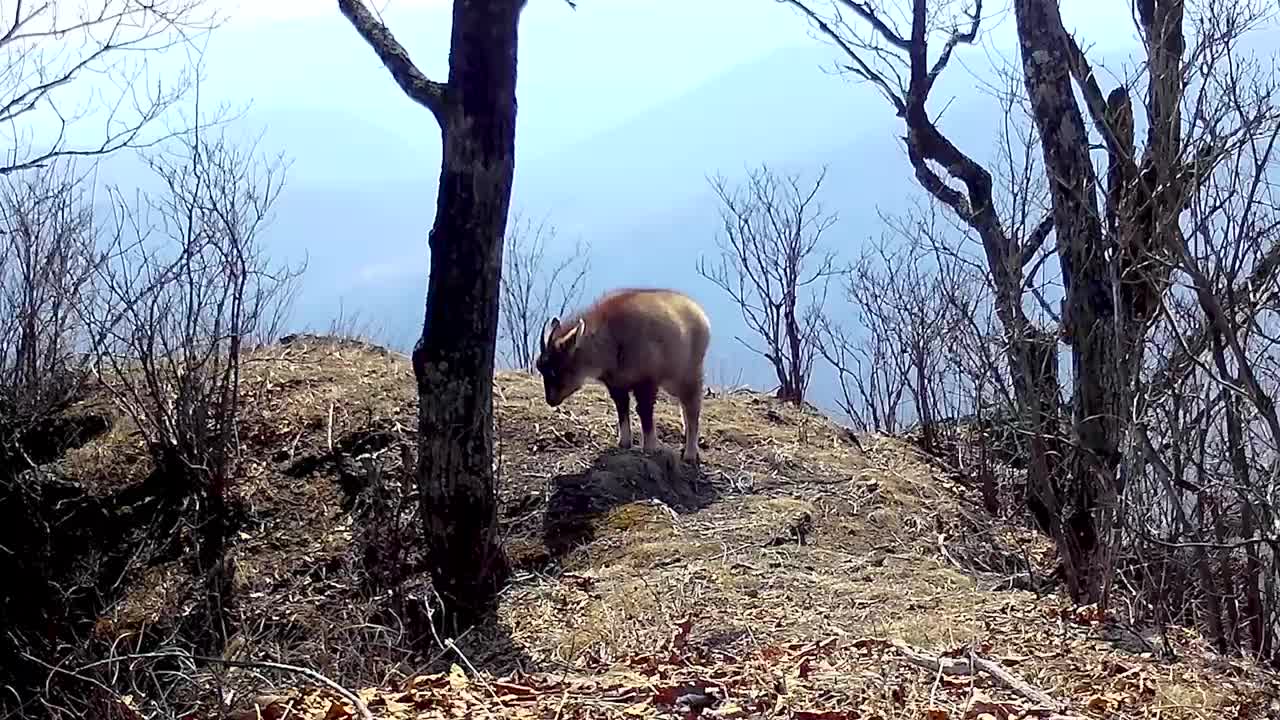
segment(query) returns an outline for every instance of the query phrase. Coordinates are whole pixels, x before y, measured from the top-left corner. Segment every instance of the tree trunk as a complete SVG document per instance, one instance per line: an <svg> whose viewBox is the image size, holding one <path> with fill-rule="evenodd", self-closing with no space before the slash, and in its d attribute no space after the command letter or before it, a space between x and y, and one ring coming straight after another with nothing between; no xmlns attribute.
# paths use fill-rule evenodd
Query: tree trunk
<svg viewBox="0 0 1280 720"><path fill-rule="evenodd" d="M1096 204L1096 192L1086 127L1075 98L1070 71L1071 63L1056 0L1017 0L1015 6L1026 87L1040 135L1046 171L1050 175L1054 222L1066 294L1063 313L1064 335L1071 345L1075 387L1073 395L1073 434L1077 445L1071 464L1071 488L1062 499L1064 525L1056 539L1061 550L1071 594L1078 601L1105 602L1109 580L1108 538L1119 490L1116 484L1120 434L1127 403L1118 342L1121 319L1113 302L1111 272Z"/></svg>
<svg viewBox="0 0 1280 720"><path fill-rule="evenodd" d="M1248 489L1255 487L1250 472L1241 413L1241 397L1224 389L1222 396L1233 484L1239 496L1241 536L1250 539L1255 533L1251 494ZM1263 661L1267 660L1266 636L1263 606L1260 593L1261 573L1260 560L1255 545L1246 549L1247 557L1245 571L1240 581L1245 598L1246 622L1255 659ZM1212 334L1213 354L1216 367L1223 377L1231 378L1224 341L1220 333L1215 330ZM1232 628L1238 642L1239 628Z"/></svg>
<svg viewBox="0 0 1280 720"><path fill-rule="evenodd" d="M1016 344L1010 341L1009 357L1015 394L1022 416L1026 419L1029 438L1028 465L1024 491L1024 502L1038 529L1056 540L1062 535L1060 496L1063 490L1063 469L1060 419L1057 339L1051 334L1024 323L1025 332Z"/></svg>
<svg viewBox="0 0 1280 720"><path fill-rule="evenodd" d="M497 536L492 377L494 369L503 245L513 178L516 101L517 29L523 0L489 0L483 3L458 0L454 4L449 78L441 115L443 149L436 217L429 236L430 270L423 333L412 356L419 397L419 485L431 578L448 614L446 627L461 628L488 612L509 571Z"/></svg>
<svg viewBox="0 0 1280 720"><path fill-rule="evenodd" d="M1229 651L1229 633L1231 625L1224 625L1224 598L1228 607L1234 607L1218 584L1212 561L1206 549L1200 545L1194 549L1197 576L1203 598L1204 608L1203 612L1209 635L1218 651L1225 654ZM1197 531L1209 519L1217 526L1216 512L1213 508L1214 501L1207 492L1201 489L1197 493L1197 504L1200 514L1196 527ZM1203 465L1197 472L1197 480L1202 489L1206 480Z"/></svg>
<svg viewBox="0 0 1280 720"><path fill-rule="evenodd" d="M918 419L921 429L921 442L924 449L927 453L934 453L937 449L934 414L932 410L927 361L927 349L921 340L917 339L912 353L913 357L912 362L915 372L916 395L915 399Z"/></svg>

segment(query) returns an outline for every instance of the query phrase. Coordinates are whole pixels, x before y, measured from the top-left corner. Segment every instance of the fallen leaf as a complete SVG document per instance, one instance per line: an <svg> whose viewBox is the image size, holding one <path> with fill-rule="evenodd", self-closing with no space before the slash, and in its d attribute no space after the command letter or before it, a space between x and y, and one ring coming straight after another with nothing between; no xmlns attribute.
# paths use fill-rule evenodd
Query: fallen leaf
<svg viewBox="0 0 1280 720"><path fill-rule="evenodd" d="M793 720L852 720L856 717L852 711L816 711L796 710L792 716Z"/></svg>
<svg viewBox="0 0 1280 720"><path fill-rule="evenodd" d="M718 702L718 698L703 691L697 691L686 693L676 698L675 705L679 707L685 707L690 709L699 711L713 706Z"/></svg>
<svg viewBox="0 0 1280 720"><path fill-rule="evenodd" d="M451 665L448 676L448 680L450 688L456 691L465 690L469 684L469 679L460 666L455 663Z"/></svg>
<svg viewBox="0 0 1280 720"><path fill-rule="evenodd" d="M775 660L785 655L787 651L775 645L768 645L760 650L760 655L764 660L769 661Z"/></svg>
<svg viewBox="0 0 1280 720"><path fill-rule="evenodd" d="M692 615L690 615L675 624L675 631L672 636L670 643L670 649L674 653L684 648L687 643L688 637L694 621Z"/></svg>
<svg viewBox="0 0 1280 720"><path fill-rule="evenodd" d="M1104 712L1108 710L1111 704L1107 697L1100 695L1095 695L1090 697L1086 703L1086 707L1090 710L1096 712Z"/></svg>
<svg viewBox="0 0 1280 720"><path fill-rule="evenodd" d="M719 718L737 718L746 716L748 711L741 706L733 702L726 702L720 708L709 710L707 714Z"/></svg>
<svg viewBox="0 0 1280 720"><path fill-rule="evenodd" d="M635 716L639 716L651 714L651 707L646 703L640 702L631 705L624 709L625 714Z"/></svg>
<svg viewBox="0 0 1280 720"><path fill-rule="evenodd" d="M407 688L411 690L416 690L424 687L436 685L441 682L445 677L441 674L437 673L435 674L415 676L409 680Z"/></svg>
<svg viewBox="0 0 1280 720"><path fill-rule="evenodd" d="M507 696L516 697L534 697L545 693L539 691L529 687L512 683L498 681L493 683L493 688L499 693Z"/></svg>
<svg viewBox="0 0 1280 720"><path fill-rule="evenodd" d="M389 718L404 717L409 717L410 713L416 709L416 705L387 698L385 702L384 710L381 714L385 717Z"/></svg>
<svg viewBox="0 0 1280 720"><path fill-rule="evenodd" d="M353 711L344 704L339 702L331 702L325 715L323 720L343 720L354 717Z"/></svg>
<svg viewBox="0 0 1280 720"><path fill-rule="evenodd" d="M872 649L884 649L890 647L891 643L887 640L882 638L859 638L852 642L853 647L861 650Z"/></svg>
<svg viewBox="0 0 1280 720"><path fill-rule="evenodd" d="M253 719L270 720L279 720L289 710L290 698L282 696L264 695L254 698L254 709L249 711Z"/></svg>

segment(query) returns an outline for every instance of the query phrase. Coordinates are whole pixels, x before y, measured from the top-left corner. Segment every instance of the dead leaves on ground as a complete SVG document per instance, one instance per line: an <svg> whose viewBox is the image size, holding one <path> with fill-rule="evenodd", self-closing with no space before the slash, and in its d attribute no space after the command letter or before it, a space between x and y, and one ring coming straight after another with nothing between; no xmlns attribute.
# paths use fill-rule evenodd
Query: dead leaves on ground
<svg viewBox="0 0 1280 720"><path fill-rule="evenodd" d="M927 720L1068 720L1085 718L1184 717L1163 711L1154 699L1161 675L1172 668L1139 658L1126 661L1111 657L1091 668L1067 667L1061 654L1054 654L1058 672L1079 683L1082 670L1088 670L1089 682L1055 688L1070 707L1059 711L1036 706L983 672L955 676L926 670L903 660L899 643L883 638L851 638L840 632L818 641L762 645L746 658L702 647L691 640L696 618L687 617L671 625L667 641L651 652L610 664L583 662L571 672L509 675L499 678L471 674L455 663L448 672L416 676L396 690L364 690L358 694L375 718L382 720L439 720L447 718L614 718L636 720L655 718L730 720L765 717L798 720L888 720L892 718L923 718ZM360 716L349 702L329 692L318 690L290 698L274 697L240 719L351 720ZM980 647L952 647L938 658L960 658L973 651L1011 667L1036 665L1032 647L1022 652L999 651L985 643ZM1249 700L1242 698L1235 704L1219 705L1220 717L1251 718Z"/></svg>
<svg viewBox="0 0 1280 720"><path fill-rule="evenodd" d="M877 664L884 665L892 650L890 643L873 639L845 639L835 635L815 642L766 645L751 657L742 658L700 648L689 641L694 619L689 617L673 624L668 641L651 652L608 667L583 667L581 673L514 675L496 679L470 676L456 663L449 672L414 677L398 692L365 692L361 697L375 717L396 720L476 717L529 718L699 718L731 720L738 718L773 717L800 720L868 720L901 717L920 694L921 684L910 669L902 666L898 677L881 676L893 686L889 693L875 692L868 685L861 697L831 691L850 675ZM297 717L313 720L347 720L358 716L348 702L318 691L305 700ZM1000 720L1034 716L1013 712L1011 704L984 700L962 716L975 718L985 712ZM929 715L944 720L952 715Z"/></svg>

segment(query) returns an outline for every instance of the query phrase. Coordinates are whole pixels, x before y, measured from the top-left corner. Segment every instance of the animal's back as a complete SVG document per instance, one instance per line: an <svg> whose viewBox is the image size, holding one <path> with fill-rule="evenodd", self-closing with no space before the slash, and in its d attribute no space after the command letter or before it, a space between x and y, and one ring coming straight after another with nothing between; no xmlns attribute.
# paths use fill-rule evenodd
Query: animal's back
<svg viewBox="0 0 1280 720"><path fill-rule="evenodd" d="M617 368L627 374L645 371L670 378L683 377L692 372L700 374L704 357L710 341L710 321L702 307L691 297L678 291L663 289L629 288L611 291L596 302L594 312L607 326L622 350L621 357L624 367Z"/></svg>

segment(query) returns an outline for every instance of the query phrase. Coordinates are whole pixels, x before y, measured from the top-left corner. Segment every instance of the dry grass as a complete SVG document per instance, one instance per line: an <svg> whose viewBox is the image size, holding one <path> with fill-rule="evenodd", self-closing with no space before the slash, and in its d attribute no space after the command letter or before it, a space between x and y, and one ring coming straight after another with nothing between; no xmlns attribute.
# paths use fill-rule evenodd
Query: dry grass
<svg viewBox="0 0 1280 720"><path fill-rule="evenodd" d="M1195 634L1174 630L1168 639L1176 658L1117 642L1117 623L1053 597L1012 589L1030 557L1033 572L1045 573L1052 548L1031 533L991 523L969 499L977 493L950 482L904 441L861 436L865 455L841 429L815 413L744 391L707 400L703 417L704 460L697 470L677 461L679 409L669 398L660 399L657 426L666 450L655 456L615 449L613 409L603 389L590 386L556 410L545 405L539 380L523 373L500 373L496 378L503 534L518 572L501 601L498 623L469 632L437 656L442 675L408 657L362 664L385 688L363 693L380 716L670 717L677 687L695 681L720 696L719 717L848 717L1018 717L1027 703L988 677L940 677L907 661L894 640L933 654L973 652L994 660L1064 703L1063 713L1102 718L1265 717L1280 682L1243 661L1215 658ZM317 667L345 683L369 683L340 661L345 625L365 623L350 570L351 516L343 483L356 455L372 452L398 473L400 444L412 442L415 397L407 359L356 344L312 340L264 350L246 368L245 472L235 488L246 515L233 549L242 600L238 608L244 654ZM105 637L135 632L175 609L174 570L163 565L133 575L129 591L97 629ZM67 458L81 479L128 470L141 454L127 430L117 429ZM301 700L320 717L342 705L310 690ZM452 660L467 673L442 673Z"/></svg>

